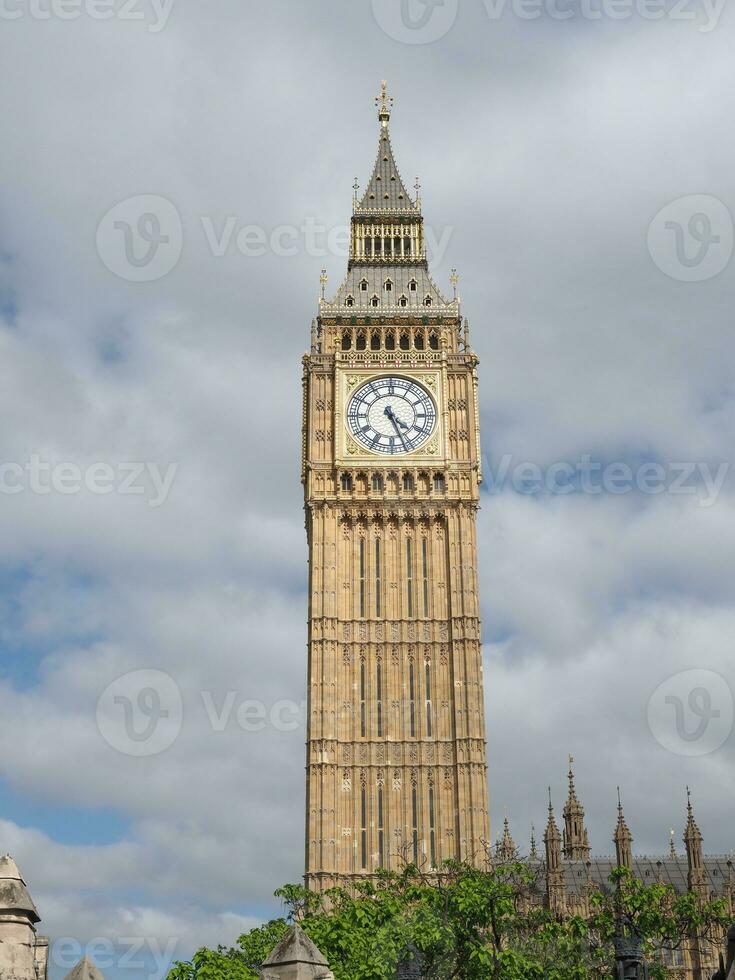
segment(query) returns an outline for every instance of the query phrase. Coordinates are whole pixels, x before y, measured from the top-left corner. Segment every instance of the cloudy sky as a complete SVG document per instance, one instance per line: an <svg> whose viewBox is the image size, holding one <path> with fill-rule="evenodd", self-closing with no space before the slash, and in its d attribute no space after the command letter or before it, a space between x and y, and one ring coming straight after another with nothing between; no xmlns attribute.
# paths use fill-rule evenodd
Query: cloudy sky
<svg viewBox="0 0 735 980"><path fill-rule="evenodd" d="M109 980L159 978L154 964L234 937L279 908L271 892L302 873L303 730L299 707L305 688L306 551L299 477L301 369L324 267L335 289L345 268L340 231L349 219L352 180L368 178L377 148L374 97L384 76L396 98L391 134L406 183L421 175L425 217L438 244L432 271L444 289L455 265L480 367L486 481L479 527L493 833L507 812L519 843L544 822L548 783L560 808L571 752L595 853L609 853L618 783L639 852L664 852L673 826L679 848L688 782L709 852L732 849L735 542L735 476L729 472L735 428L732 231L734 159L733 11L711 0L443 0L316 0L312 3L241 0L1 0L0 23L0 348L0 848L18 859L55 946L51 977L60 980L91 942Z"/></svg>

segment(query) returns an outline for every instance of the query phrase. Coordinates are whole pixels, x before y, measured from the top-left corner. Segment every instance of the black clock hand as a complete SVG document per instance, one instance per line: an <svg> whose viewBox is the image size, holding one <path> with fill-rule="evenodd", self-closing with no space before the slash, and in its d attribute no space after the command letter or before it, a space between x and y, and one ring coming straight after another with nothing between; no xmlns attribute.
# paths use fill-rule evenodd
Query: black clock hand
<svg viewBox="0 0 735 980"><path fill-rule="evenodd" d="M393 411L392 407L389 404L385 409L384 413L396 426L400 425L404 429L408 430L410 427L397 417Z"/></svg>

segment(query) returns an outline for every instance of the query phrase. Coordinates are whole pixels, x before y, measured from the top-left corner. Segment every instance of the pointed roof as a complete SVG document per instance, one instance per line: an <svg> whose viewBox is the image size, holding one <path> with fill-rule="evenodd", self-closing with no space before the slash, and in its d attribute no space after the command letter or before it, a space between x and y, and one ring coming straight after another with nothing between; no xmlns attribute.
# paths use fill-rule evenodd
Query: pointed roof
<svg viewBox="0 0 735 980"><path fill-rule="evenodd" d="M413 201L401 177L395 159L390 137L389 123L393 101L387 94L387 85L383 81L381 94L376 101L379 111L380 130L377 156L372 175L361 200L356 204L355 213L381 211L404 212L414 215L419 211L419 200Z"/></svg>
<svg viewBox="0 0 735 980"><path fill-rule="evenodd" d="M684 843L688 846L701 844L703 840L702 835L694 818L691 800L691 793L689 787L687 787L687 821L683 838Z"/></svg>
<svg viewBox="0 0 735 980"><path fill-rule="evenodd" d="M329 968L327 960L298 924L294 924L287 931L279 943L265 961L262 967L300 963Z"/></svg>
<svg viewBox="0 0 735 980"><path fill-rule="evenodd" d="M618 787L618 818L613 840L616 844L624 842L632 843L633 837L625 819L623 808L620 796L620 791Z"/></svg>
<svg viewBox="0 0 735 980"><path fill-rule="evenodd" d="M555 819L552 800L551 799L551 790L549 787L549 796L548 817L547 824L544 835L544 842L555 840L556 841L560 840L560 833Z"/></svg>
<svg viewBox="0 0 735 980"><path fill-rule="evenodd" d="M10 855L0 856L0 912L10 912L25 915L34 924L40 921L40 917L27 889L26 884L20 873L16 863Z"/></svg>
<svg viewBox="0 0 735 980"><path fill-rule="evenodd" d="M65 980L105 980L104 975L92 960L86 956L66 975Z"/></svg>
<svg viewBox="0 0 735 980"><path fill-rule="evenodd" d="M497 843L496 848L496 856L499 860L507 862L513 861L517 855L517 848L510 832L509 821L507 817L504 818L504 831L502 840Z"/></svg>

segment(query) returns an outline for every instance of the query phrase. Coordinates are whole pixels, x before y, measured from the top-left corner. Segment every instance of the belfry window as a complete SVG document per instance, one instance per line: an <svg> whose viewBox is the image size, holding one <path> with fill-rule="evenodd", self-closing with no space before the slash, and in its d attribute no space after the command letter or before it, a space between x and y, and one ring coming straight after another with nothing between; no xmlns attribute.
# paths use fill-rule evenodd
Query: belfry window
<svg viewBox="0 0 735 980"><path fill-rule="evenodd" d="M379 331L375 331L371 333L370 346L371 351L379 351L381 348L381 337Z"/></svg>
<svg viewBox="0 0 735 980"><path fill-rule="evenodd" d="M434 790L433 786L429 786L429 816L430 838L430 860L432 868L436 867L436 852L435 829L435 817Z"/></svg>
<svg viewBox="0 0 735 980"><path fill-rule="evenodd" d="M365 618L365 596L366 590L365 567L365 539L361 537L359 551L359 584L360 606L360 617Z"/></svg>
<svg viewBox="0 0 735 980"><path fill-rule="evenodd" d="M376 719L377 725L377 736L381 738L383 733L382 714L382 665L378 662L376 669L376 709L377 715Z"/></svg>
<svg viewBox="0 0 735 980"><path fill-rule="evenodd" d="M360 331L357 336L356 347L357 351L364 351L366 348L366 336L364 332Z"/></svg>
<svg viewBox="0 0 735 980"><path fill-rule="evenodd" d="M423 594L424 616L428 618L429 612L429 600L428 577L429 573L428 564L428 544L426 538L422 538L422 573Z"/></svg>
<svg viewBox="0 0 735 980"><path fill-rule="evenodd" d="M432 331L429 336L429 345L430 349L435 351L439 349L439 338L436 332Z"/></svg>
<svg viewBox="0 0 735 980"><path fill-rule="evenodd" d="M375 542L375 577L376 599L376 616L380 618L381 614L382 582L381 555L381 542L379 538Z"/></svg>
<svg viewBox="0 0 735 980"><path fill-rule="evenodd" d="M365 738L367 733L366 704L365 664L363 660L360 667L360 731L361 737Z"/></svg>
<svg viewBox="0 0 735 980"><path fill-rule="evenodd" d="M341 348L343 351L347 351L351 349L352 341L351 331L346 331L342 334L341 343Z"/></svg>
<svg viewBox="0 0 735 980"><path fill-rule="evenodd" d="M424 338L421 332L417 332L415 335L414 342L415 349L419 351L424 351Z"/></svg>
<svg viewBox="0 0 735 980"><path fill-rule="evenodd" d="M361 788L361 866L364 870L367 865L367 806L366 789L364 785Z"/></svg>
<svg viewBox="0 0 735 980"><path fill-rule="evenodd" d="M380 785L378 791L378 859L379 867L383 868L385 863L384 846L384 812L383 789Z"/></svg>
<svg viewBox="0 0 735 980"><path fill-rule="evenodd" d="M426 731L427 737L432 737L432 713L431 690L431 683L430 664L427 662L425 666L426 698Z"/></svg>
<svg viewBox="0 0 735 980"><path fill-rule="evenodd" d="M406 543L407 590L407 610L408 618L413 618L413 565L412 542L410 538L407 538Z"/></svg>
<svg viewBox="0 0 735 980"><path fill-rule="evenodd" d="M414 668L413 664L410 664L409 669L409 734L411 738L415 737L415 681Z"/></svg>
<svg viewBox="0 0 735 980"><path fill-rule="evenodd" d="M409 335L407 331L403 331L400 335L400 339L399 344L401 350L410 350L410 340Z"/></svg>
<svg viewBox="0 0 735 980"><path fill-rule="evenodd" d="M412 832L413 854L413 864L418 865L419 852L418 821L418 798L417 787L413 783L412 790Z"/></svg>
<svg viewBox="0 0 735 980"><path fill-rule="evenodd" d="M385 349L389 351L395 351L395 336L393 331L387 331L385 338Z"/></svg>

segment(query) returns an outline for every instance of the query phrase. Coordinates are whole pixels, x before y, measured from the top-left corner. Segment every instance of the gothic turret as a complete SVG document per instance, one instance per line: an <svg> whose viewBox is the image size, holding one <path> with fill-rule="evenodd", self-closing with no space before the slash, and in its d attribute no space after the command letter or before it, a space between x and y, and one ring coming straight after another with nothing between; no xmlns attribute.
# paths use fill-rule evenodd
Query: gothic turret
<svg viewBox="0 0 735 980"><path fill-rule="evenodd" d="M67 975L65 980L105 980L104 975L92 960L85 956Z"/></svg>
<svg viewBox="0 0 735 980"><path fill-rule="evenodd" d="M686 850L688 866L688 883L689 891L697 895L701 900L706 901L709 897L709 890L703 857L703 838L694 818L690 791L687 786L687 821L683 838Z"/></svg>
<svg viewBox="0 0 735 980"><path fill-rule="evenodd" d="M632 835L628 827L626 822L620 797L620 792L618 787L618 818L613 840L615 844L616 852L616 856L618 867L632 869L633 860L632 851Z"/></svg>
<svg viewBox="0 0 735 980"><path fill-rule="evenodd" d="M564 905L564 874L561 862L562 858L561 836L555 819L551 797L551 791L549 788L549 813L544 838L546 857L546 879L547 899L549 907L554 910L562 910Z"/></svg>
<svg viewBox="0 0 735 980"><path fill-rule="evenodd" d="M574 775L572 767L574 760L570 756L570 767L568 775L569 787L568 799L563 811L565 825L564 836L564 856L569 860L581 860L586 861L590 855L590 848L587 831L584 822L585 812L576 794Z"/></svg>
<svg viewBox="0 0 735 980"><path fill-rule="evenodd" d="M37 936L36 929L40 917L17 866L11 856L0 857L0 977L4 980L44 980L47 971L48 941L44 938Z"/></svg>
<svg viewBox="0 0 735 980"><path fill-rule="evenodd" d="M495 856L498 863L511 863L518 859L518 850L512 837L510 831L508 818L506 817L504 821L504 831L502 839L497 843Z"/></svg>

